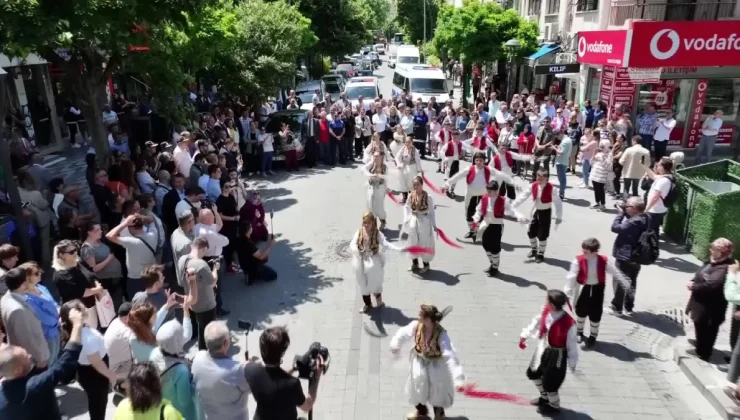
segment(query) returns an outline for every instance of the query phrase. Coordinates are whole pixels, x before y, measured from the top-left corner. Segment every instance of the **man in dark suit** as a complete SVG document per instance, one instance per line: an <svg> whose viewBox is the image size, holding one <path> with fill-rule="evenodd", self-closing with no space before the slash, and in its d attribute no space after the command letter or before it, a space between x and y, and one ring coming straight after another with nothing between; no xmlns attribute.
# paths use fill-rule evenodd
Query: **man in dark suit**
<svg viewBox="0 0 740 420"><path fill-rule="evenodd" d="M177 205L185 196L185 177L181 174L177 173L172 176L172 189L164 195L162 206L161 218L165 225L168 233L168 237L172 235L173 231L179 227L177 216L175 213L175 209Z"/></svg>
<svg viewBox="0 0 740 420"><path fill-rule="evenodd" d="M308 134L305 146L305 160L308 167L312 168L316 165L317 142L317 138L319 130L319 107L315 107L311 113L309 113L309 117L307 121L308 126L307 129Z"/></svg>

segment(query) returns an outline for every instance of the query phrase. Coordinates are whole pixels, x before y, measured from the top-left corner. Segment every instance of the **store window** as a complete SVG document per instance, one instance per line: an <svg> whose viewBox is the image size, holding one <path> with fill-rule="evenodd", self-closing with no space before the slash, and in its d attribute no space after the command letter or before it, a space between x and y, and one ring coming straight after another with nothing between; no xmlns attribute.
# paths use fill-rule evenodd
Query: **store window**
<svg viewBox="0 0 740 420"><path fill-rule="evenodd" d="M740 79L715 79L709 81L708 85L707 94L705 105L702 113L707 116L719 110L723 111L724 115L724 120L734 120L737 112L738 102L740 99Z"/></svg>
<svg viewBox="0 0 740 420"><path fill-rule="evenodd" d="M577 0L577 8L576 10L580 12L589 11L594 11L598 9L598 0Z"/></svg>
<svg viewBox="0 0 740 420"><path fill-rule="evenodd" d="M592 104L596 104L600 100L599 97L600 86L601 84L602 72L600 69L590 68L588 70L587 87L588 85L586 96L585 94L584 100L590 100Z"/></svg>

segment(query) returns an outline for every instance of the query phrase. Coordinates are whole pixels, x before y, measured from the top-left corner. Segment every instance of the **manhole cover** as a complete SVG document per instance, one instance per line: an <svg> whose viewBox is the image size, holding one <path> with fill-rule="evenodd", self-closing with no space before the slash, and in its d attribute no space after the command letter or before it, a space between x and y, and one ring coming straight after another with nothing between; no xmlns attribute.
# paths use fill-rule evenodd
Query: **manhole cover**
<svg viewBox="0 0 740 420"><path fill-rule="evenodd" d="M350 246L350 241L341 241L335 248L335 254L342 259L347 260L349 260L351 256L349 248Z"/></svg>

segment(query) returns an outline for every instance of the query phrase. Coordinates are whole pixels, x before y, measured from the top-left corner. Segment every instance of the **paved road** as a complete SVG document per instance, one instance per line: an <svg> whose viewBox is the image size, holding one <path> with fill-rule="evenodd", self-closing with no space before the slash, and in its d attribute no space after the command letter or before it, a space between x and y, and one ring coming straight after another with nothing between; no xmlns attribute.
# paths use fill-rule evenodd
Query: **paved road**
<svg viewBox="0 0 740 420"><path fill-rule="evenodd" d="M374 319L358 313L361 303L346 255L346 245L359 225L364 206L363 178L355 167L309 170L296 175L279 174L266 183L266 208L275 211L274 230L282 235L269 260L279 273L278 282L247 287L235 275L224 283L227 306L233 311L228 323L235 328L238 317L256 322L257 330L248 337L248 348L256 355L260 329L274 325L288 325L292 343L285 360L303 352L313 341L319 341L331 349L332 360L328 374L322 380L315 418L336 420L401 419L409 409L403 390L407 372L405 362L392 359L388 350L389 338L375 338L363 332L363 322L371 328L385 328L390 336L414 317L421 302L431 302L439 306L455 305L452 314L444 321L469 379L482 389L534 397L535 389L523 374L532 354L517 348L519 332L541 308L546 288L562 288L567 267L585 236L599 237L606 253L611 251L612 236L608 228L614 215L587 209L593 196L590 190L568 189L563 224L551 237L545 264L526 263L528 244L525 227L510 223L505 230L500 278L485 277L486 257L480 247L467 243L462 251L439 243L431 271L422 279L408 274L409 258L391 253L387 261L384 291L387 307ZM655 314L681 307L686 298L685 285L698 261L667 243L659 265L645 268L640 277L635 317L626 320L604 315L599 343L594 351L582 353L578 375L570 375L561 391L565 419L714 419L718 418L670 359L670 337L682 334L681 329ZM459 397L448 415L460 419L540 419L531 407ZM435 195L438 226L454 237L462 238L466 230L461 203ZM64 409L73 419L85 419L84 398L73 388L70 397L62 398ZM403 210L388 199L388 239L397 240ZM384 66L378 71L384 95L390 94L391 71ZM245 348L244 337L236 334L233 354L238 358ZM434 173L435 163L423 162L433 182L441 184L441 176ZM567 181L574 186L577 180L571 175Z"/></svg>

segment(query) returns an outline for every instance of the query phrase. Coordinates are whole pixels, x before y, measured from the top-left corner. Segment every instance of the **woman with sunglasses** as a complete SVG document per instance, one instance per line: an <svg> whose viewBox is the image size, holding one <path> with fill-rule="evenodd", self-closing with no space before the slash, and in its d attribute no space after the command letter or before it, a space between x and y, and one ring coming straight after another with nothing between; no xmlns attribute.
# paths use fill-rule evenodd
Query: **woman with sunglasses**
<svg viewBox="0 0 740 420"><path fill-rule="evenodd" d="M96 297L103 296L105 289L88 270L83 271L79 264L78 251L77 245L73 241L67 240L62 240L54 247L52 267L55 271L53 280L59 292L62 303L78 300L82 302L86 308L90 308L86 324L92 328L97 329L98 325L97 318L97 313L95 309Z"/></svg>
<svg viewBox="0 0 740 420"><path fill-rule="evenodd" d="M46 339L50 354L47 365L52 366L58 357L60 352L60 341L59 306L47 288L40 284L41 278L43 271L37 263L33 262L27 262L18 267L26 272L25 302L31 307L41 324L44 337Z"/></svg>

